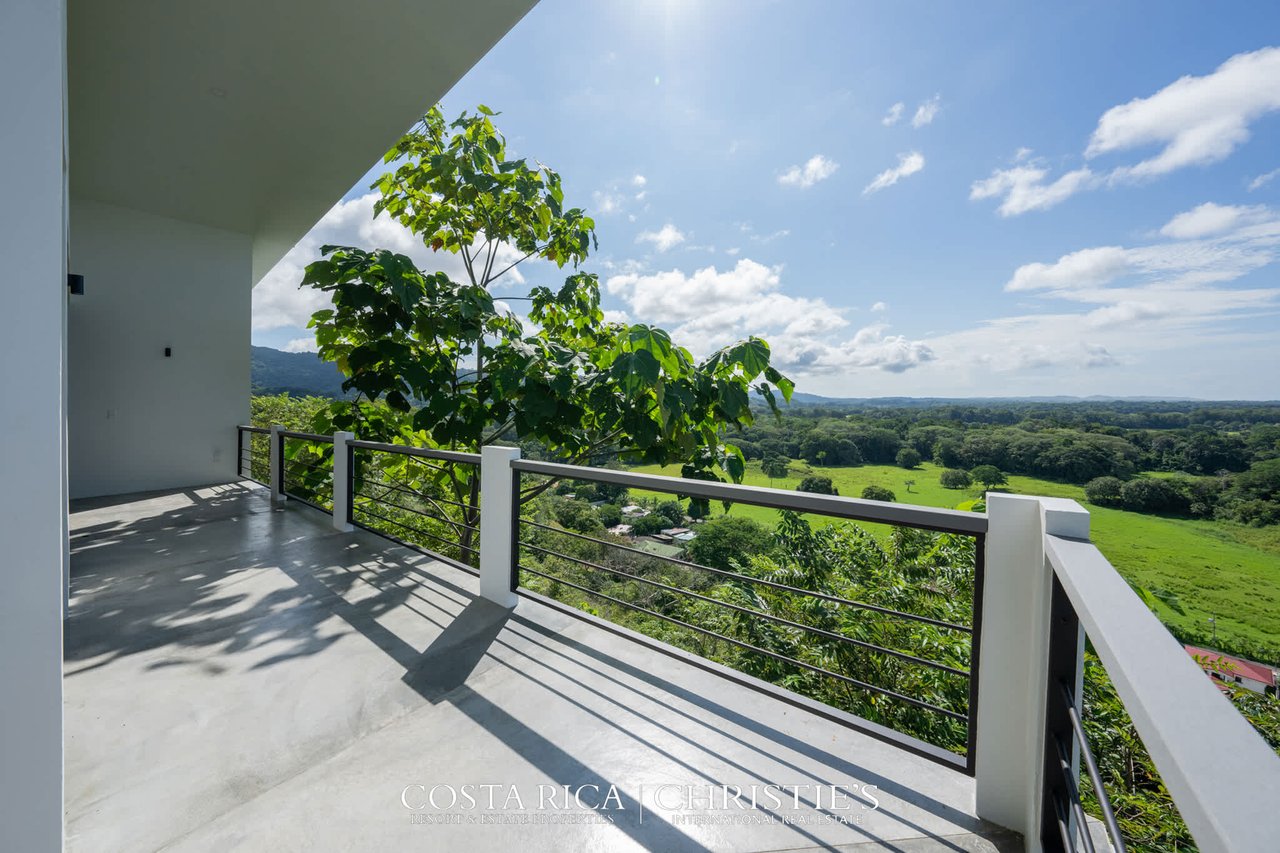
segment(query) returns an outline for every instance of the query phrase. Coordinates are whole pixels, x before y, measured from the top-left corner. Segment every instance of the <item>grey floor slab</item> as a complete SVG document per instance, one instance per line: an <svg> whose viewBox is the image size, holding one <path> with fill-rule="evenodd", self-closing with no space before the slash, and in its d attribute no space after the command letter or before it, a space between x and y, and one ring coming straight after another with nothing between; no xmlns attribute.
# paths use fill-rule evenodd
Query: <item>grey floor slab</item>
<svg viewBox="0 0 1280 853"><path fill-rule="evenodd" d="M99 500L72 507L73 597L66 632L66 796L68 849L75 851L705 850L730 851L861 849L978 851L1020 849L1020 840L972 817L973 780L525 598L512 613L478 599L473 575L365 532L336 533L322 514L297 504L275 509L258 488L233 485ZM831 797L832 785L859 792L854 800Z"/></svg>

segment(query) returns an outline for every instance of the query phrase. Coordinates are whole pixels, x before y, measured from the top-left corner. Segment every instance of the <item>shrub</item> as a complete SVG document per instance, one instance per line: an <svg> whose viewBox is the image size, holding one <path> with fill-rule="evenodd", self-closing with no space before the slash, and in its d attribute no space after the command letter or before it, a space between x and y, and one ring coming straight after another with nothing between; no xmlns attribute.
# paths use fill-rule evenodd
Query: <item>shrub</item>
<svg viewBox="0 0 1280 853"><path fill-rule="evenodd" d="M656 533L670 526L669 520L657 513L651 513L648 515L633 519L627 522L632 526L632 533L639 535L650 535Z"/></svg>
<svg viewBox="0 0 1280 853"><path fill-rule="evenodd" d="M1165 480L1144 477L1125 482L1121 489L1121 504L1125 510L1149 513L1186 513L1189 509L1189 501L1175 486Z"/></svg>
<svg viewBox="0 0 1280 853"><path fill-rule="evenodd" d="M607 528L621 523L622 519L621 508L616 504L606 504L597 508L597 514L603 526Z"/></svg>
<svg viewBox="0 0 1280 853"><path fill-rule="evenodd" d="M1086 497L1089 502L1101 506L1120 506L1122 499L1122 491L1123 483L1118 478L1110 476L1102 476L1089 481L1085 488Z"/></svg>
<svg viewBox="0 0 1280 853"><path fill-rule="evenodd" d="M677 501L665 501L657 505L655 509L655 514L664 517L670 522L669 527L676 527L683 526L685 521L685 512L681 503Z"/></svg>
<svg viewBox="0 0 1280 853"><path fill-rule="evenodd" d="M863 489L861 496L863 499L887 502L892 502L896 501L896 495L889 489L881 486L873 485L869 485Z"/></svg>
<svg viewBox="0 0 1280 853"><path fill-rule="evenodd" d="M943 471L940 476L940 482L943 487L950 489L963 489L972 485L972 479L969 473L961 469L949 468Z"/></svg>
<svg viewBox="0 0 1280 853"><path fill-rule="evenodd" d="M585 534L598 533L603 530L603 525L596 513L587 503L576 500L563 500L558 502L555 508L556 519L564 528Z"/></svg>
<svg viewBox="0 0 1280 853"><path fill-rule="evenodd" d="M922 456L918 451L911 447L904 447L896 454L896 464L900 467L908 469L912 469L918 467L922 461Z"/></svg>
<svg viewBox="0 0 1280 853"><path fill-rule="evenodd" d="M834 486L831 478L823 476L811 475L803 478L797 487L797 491L809 492L813 493L833 495L839 495L838 491Z"/></svg>

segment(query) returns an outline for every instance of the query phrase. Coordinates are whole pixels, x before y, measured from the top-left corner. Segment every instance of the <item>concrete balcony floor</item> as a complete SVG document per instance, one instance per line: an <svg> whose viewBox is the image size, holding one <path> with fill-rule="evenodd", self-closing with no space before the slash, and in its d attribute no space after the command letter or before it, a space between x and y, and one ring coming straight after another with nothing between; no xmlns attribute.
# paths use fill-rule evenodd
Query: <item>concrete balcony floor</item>
<svg viewBox="0 0 1280 853"><path fill-rule="evenodd" d="M473 575L368 533L338 534L323 514L296 503L277 510L257 486L229 485L77 502L72 509L72 599L66 628L65 685L67 849L74 851L215 851L586 850L739 851L861 849L982 851L1021 849L1020 839L974 818L972 779L527 599L511 613L477 598ZM652 799L659 786L873 785L878 809L839 811L802 788L799 806L751 812L674 808L675 789L666 789L666 811ZM411 812L401 800L407 786L412 806L433 786L497 785L498 807L515 787L525 809L450 808L447 789L437 789L441 808ZM617 787L619 811L538 811L539 785ZM707 815L771 819L755 824L697 822Z"/></svg>

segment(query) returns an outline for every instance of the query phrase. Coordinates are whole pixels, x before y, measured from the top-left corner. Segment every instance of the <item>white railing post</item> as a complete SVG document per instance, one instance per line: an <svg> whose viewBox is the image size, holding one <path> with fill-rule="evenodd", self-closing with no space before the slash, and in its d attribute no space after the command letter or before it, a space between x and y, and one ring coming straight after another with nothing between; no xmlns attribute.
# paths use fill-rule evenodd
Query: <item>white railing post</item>
<svg viewBox="0 0 1280 853"><path fill-rule="evenodd" d="M513 608L517 602L517 596L512 588L513 564L515 557L515 526L518 503L515 493L517 473L511 467L511 462L521 457L519 448L484 446L481 453L480 588L480 595L504 607Z"/></svg>
<svg viewBox="0 0 1280 853"><path fill-rule="evenodd" d="M269 464L270 468L268 480L271 499L273 503L282 503L287 500L284 490L285 485L283 481L283 444L280 438L280 433L284 431L285 427L281 425L271 425L269 435Z"/></svg>
<svg viewBox="0 0 1280 853"><path fill-rule="evenodd" d="M332 518L334 528L341 532L349 532L353 529L350 516L354 486L352 479L352 450L348 443L354 440L354 434L346 431L334 432L333 441L333 475L332 484L333 506Z"/></svg>
<svg viewBox="0 0 1280 853"><path fill-rule="evenodd" d="M1048 674L1048 631L1052 571L1045 560L1045 533L1088 539L1088 513L1072 500L993 493L987 493L988 530L986 534L981 633L981 658L978 675L977 748L975 765L976 809L978 816L1023 834L1027 851L1040 851L1040 802L1043 786L1045 697Z"/></svg>

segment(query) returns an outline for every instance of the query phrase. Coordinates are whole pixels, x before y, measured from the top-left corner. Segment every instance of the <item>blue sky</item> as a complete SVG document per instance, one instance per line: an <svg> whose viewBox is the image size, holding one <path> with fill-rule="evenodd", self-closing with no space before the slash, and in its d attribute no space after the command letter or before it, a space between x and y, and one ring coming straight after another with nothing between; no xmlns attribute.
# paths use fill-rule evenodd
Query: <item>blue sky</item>
<svg viewBox="0 0 1280 853"><path fill-rule="evenodd" d="M1275 399L1280 348L1280 5L1197 3L958 3L544 0L443 99L447 116L482 102L503 113L498 122L514 149L562 172L568 200L594 215L601 247L585 267L600 274L611 316L664 326L697 353L752 333L764 336L802 391L840 396L1162 395ZM371 221L368 186L375 167L255 290L254 343L303 349L316 295L295 289L302 268L323 241L386 247L410 253L420 265L454 270L456 261L431 254L386 220ZM500 295L563 278L550 266L525 265Z"/></svg>

